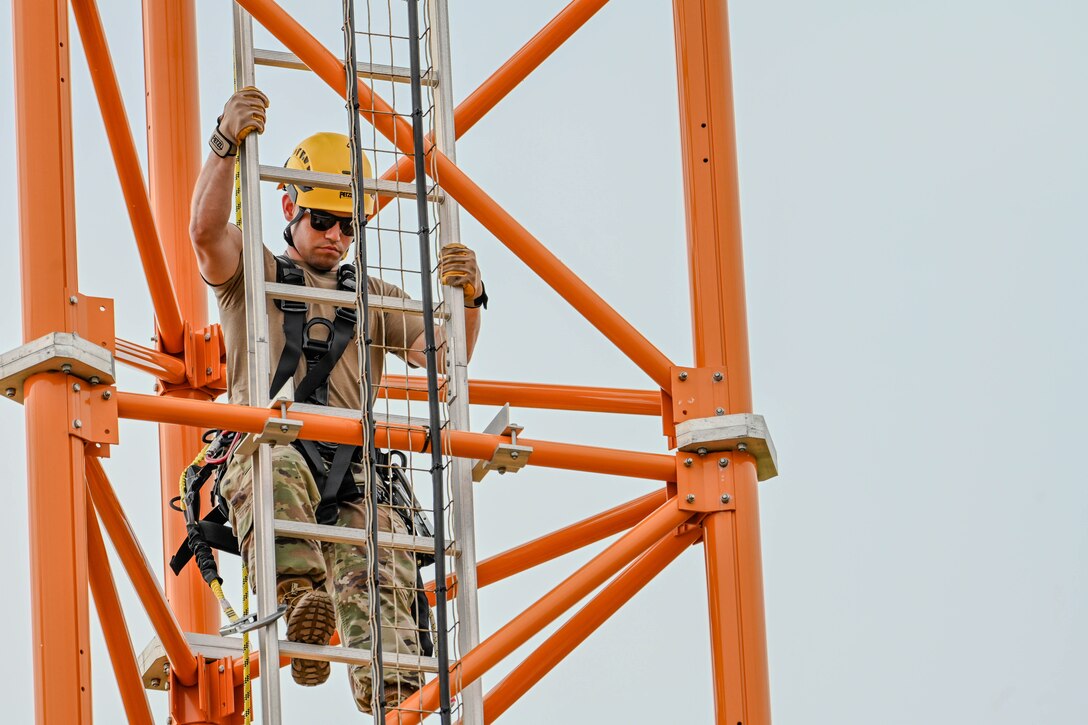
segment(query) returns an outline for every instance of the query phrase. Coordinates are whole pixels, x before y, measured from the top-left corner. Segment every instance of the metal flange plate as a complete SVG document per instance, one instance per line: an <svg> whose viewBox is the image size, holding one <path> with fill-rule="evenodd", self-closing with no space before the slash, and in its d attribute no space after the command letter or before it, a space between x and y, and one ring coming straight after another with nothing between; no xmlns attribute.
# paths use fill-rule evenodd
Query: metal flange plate
<svg viewBox="0 0 1088 725"><path fill-rule="evenodd" d="M34 374L45 372L65 372L85 380L97 379L99 383L110 384L115 383L115 368L113 356L108 349L88 341L75 333L53 332L23 345L0 356L0 388L8 398L23 403L25 381Z"/></svg>
<svg viewBox="0 0 1088 725"><path fill-rule="evenodd" d="M763 415L744 413L686 420L676 425L677 448L682 451L698 451L703 448L708 452L743 450L755 457L757 464L757 478L761 481L778 476L777 455Z"/></svg>

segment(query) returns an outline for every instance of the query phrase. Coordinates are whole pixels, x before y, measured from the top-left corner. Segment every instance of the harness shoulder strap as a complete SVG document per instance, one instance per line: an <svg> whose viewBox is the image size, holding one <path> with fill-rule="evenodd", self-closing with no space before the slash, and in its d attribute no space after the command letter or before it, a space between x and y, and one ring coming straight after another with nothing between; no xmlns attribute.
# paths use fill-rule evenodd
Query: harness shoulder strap
<svg viewBox="0 0 1088 725"><path fill-rule="evenodd" d="M287 381L292 378L302 356L303 331L309 306L306 302L276 299L275 303L284 315L283 327L285 339L285 344L270 386L269 396L275 396ZM305 287L305 277L303 272L286 254L275 257L277 265L277 282Z"/></svg>

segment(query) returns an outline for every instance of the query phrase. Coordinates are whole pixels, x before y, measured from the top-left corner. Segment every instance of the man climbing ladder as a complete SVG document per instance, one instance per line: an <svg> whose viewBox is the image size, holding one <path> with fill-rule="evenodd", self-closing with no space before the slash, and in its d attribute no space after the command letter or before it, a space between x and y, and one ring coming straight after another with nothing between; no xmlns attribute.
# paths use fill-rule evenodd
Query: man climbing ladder
<svg viewBox="0 0 1088 725"><path fill-rule="evenodd" d="M235 153L247 133L264 131L268 100L258 89L247 86L229 98L209 143L212 148L194 188L190 232L202 276L216 293L227 350L230 402L248 403L246 312L241 230L231 222ZM370 643L367 561L363 546L277 537L275 556L278 600L287 606L287 638L310 644L327 644L335 628L346 646L366 649ZM293 400L363 411L358 374L360 367L356 330L363 326L351 308L279 300L267 309L273 396L288 381L293 382ZM264 248L265 280L327 289L355 291L355 269L343 263L354 237L352 192L287 184L281 199L287 249L279 258ZM365 452L358 447L300 441L271 449L275 518L366 529L370 517L359 492L368 474ZM417 569L414 553L383 548L378 552L382 650L404 654L420 654L419 606L416 600ZM386 351L397 353L413 366L425 366L423 320L407 312L370 309L368 354L374 381L380 380ZM480 326L480 308L487 302L473 251L453 243L440 250L439 273L443 283L465 289L466 347L470 358ZM243 555L252 562L252 458L235 454L219 484ZM351 173L349 138L341 134L319 133L302 140L286 162L289 168L337 174ZM421 685L420 672L385 667L384 677L387 702L400 701ZM378 530L412 534L413 521L394 512L395 491L378 494ZM302 685L316 685L328 679L328 662L296 659L292 664L293 678ZM368 667L349 668L356 704L364 713L372 711L372 686ZM407 293L388 283L368 276L368 294L404 298ZM374 198L367 194L363 202L367 216L374 212ZM435 326L438 347L444 343L443 326ZM373 175L364 156L364 175Z"/></svg>

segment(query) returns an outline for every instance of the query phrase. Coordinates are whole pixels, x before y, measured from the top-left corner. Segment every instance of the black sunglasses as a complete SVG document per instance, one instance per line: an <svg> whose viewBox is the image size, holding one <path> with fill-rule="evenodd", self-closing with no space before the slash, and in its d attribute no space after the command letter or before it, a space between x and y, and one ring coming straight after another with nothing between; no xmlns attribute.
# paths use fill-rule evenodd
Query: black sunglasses
<svg viewBox="0 0 1088 725"><path fill-rule="evenodd" d="M314 209L305 209L309 214L310 225L314 230L323 232L332 228L335 224L339 223L341 234L347 237L352 237L354 234L353 221L352 217L343 217L332 214L326 211Z"/></svg>

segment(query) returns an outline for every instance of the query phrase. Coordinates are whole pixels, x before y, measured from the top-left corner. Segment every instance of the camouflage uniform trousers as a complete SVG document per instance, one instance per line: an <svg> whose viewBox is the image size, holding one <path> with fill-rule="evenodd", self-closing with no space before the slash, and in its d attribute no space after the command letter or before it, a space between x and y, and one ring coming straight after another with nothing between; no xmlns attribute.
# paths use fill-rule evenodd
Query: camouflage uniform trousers
<svg viewBox="0 0 1088 725"><path fill-rule="evenodd" d="M324 584L335 605L341 642L348 647L369 649L371 637L367 580L369 573L365 549L361 546L278 537L275 542L277 580L292 577L308 577L317 585ZM382 620L382 650L413 655L420 654L419 634L412 610L417 582L414 555L410 552L381 548L379 552L380 605ZM277 519L315 523L314 512L320 501L320 491L301 454L291 446L271 447L274 489L274 514ZM220 493L230 506L230 519L249 569L255 571L252 543L252 458L236 454L229 464L220 484ZM422 686L422 675L414 671L399 671L386 666L383 672L387 703L399 702ZM372 712L372 691L369 666L349 666L349 675L357 707L364 712ZM369 517L363 499L340 503L337 526L366 529ZM380 532L408 533L406 523L388 507L381 505L378 514ZM357 483L363 484L364 466L353 462L352 471Z"/></svg>

